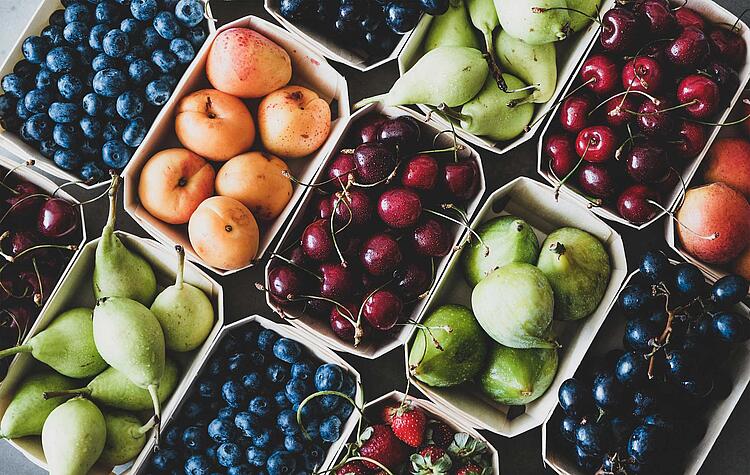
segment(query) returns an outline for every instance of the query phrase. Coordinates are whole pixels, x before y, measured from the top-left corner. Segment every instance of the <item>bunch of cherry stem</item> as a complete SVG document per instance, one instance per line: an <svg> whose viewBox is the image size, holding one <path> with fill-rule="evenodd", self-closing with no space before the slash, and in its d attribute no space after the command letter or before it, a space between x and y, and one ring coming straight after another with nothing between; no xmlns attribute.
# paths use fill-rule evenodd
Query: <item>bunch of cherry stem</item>
<svg viewBox="0 0 750 475"><path fill-rule="evenodd" d="M9 255L2 250L2 243L6 238L10 236L10 231L6 230L0 237L0 255L9 263L15 262L28 254L41 249L50 248L73 251L77 251L78 247L76 244L65 245L49 244L41 244L27 248L15 255Z"/></svg>

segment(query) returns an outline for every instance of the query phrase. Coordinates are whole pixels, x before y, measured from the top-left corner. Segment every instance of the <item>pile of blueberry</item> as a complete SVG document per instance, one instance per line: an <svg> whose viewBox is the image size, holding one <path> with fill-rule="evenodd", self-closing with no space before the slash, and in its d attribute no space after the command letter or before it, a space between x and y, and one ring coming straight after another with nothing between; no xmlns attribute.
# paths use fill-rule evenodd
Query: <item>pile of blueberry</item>
<svg viewBox="0 0 750 475"><path fill-rule="evenodd" d="M376 60L387 56L393 51L402 35L412 30L417 24L423 12L432 15L440 15L447 12L449 0L281 0L279 6L281 15L293 23L312 28L333 39L343 47L359 52L363 50L368 60Z"/></svg>
<svg viewBox="0 0 750 475"><path fill-rule="evenodd" d="M617 474L650 473L682 473L686 453L702 439L705 431L705 413L732 391L732 380L725 371L730 353L750 337L750 320L735 311L735 306L748 295L748 282L739 275L727 275L709 286L700 270L690 263L671 264L665 255L657 250L645 253L640 266L640 271L618 296L618 308L626 318L623 340L624 350L612 350L602 359L584 364L575 377L564 381L559 390L559 404L564 413L559 423L563 438L575 445L577 462L583 469Z"/></svg>
<svg viewBox="0 0 750 475"><path fill-rule="evenodd" d="M21 46L24 58L14 66L13 73L4 76L0 82L4 94L0 96L0 122L5 129L15 133L62 169L76 173L85 180L99 181L107 177L106 169L122 169L128 162L135 148L142 142L159 108L167 102L179 78L207 38L203 5L200 0L61 0L66 9L53 12L40 35L26 38Z"/></svg>
<svg viewBox="0 0 750 475"><path fill-rule="evenodd" d="M310 474L321 468L329 445L340 438L342 427L353 411L353 407L346 399L336 395L320 395L305 402L308 397L320 391L336 391L353 398L356 391L356 380L338 365L316 361L297 341L281 337L277 333L253 323L225 336L192 389L187 401L163 435L159 450L152 457L145 473L170 473L246 475L264 473L269 475ZM297 421L297 411L301 412L302 428Z"/></svg>

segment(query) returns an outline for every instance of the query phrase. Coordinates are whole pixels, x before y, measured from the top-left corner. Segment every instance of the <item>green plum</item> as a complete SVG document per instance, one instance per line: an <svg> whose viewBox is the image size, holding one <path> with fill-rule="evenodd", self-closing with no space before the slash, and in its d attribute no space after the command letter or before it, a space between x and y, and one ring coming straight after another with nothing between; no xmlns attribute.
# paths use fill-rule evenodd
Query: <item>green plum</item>
<svg viewBox="0 0 750 475"><path fill-rule="evenodd" d="M493 400L501 404L510 405L522 405L530 403L544 394L554 380L558 365L557 348L544 348L518 349L496 344L490 351L487 367L478 377L482 391Z"/></svg>

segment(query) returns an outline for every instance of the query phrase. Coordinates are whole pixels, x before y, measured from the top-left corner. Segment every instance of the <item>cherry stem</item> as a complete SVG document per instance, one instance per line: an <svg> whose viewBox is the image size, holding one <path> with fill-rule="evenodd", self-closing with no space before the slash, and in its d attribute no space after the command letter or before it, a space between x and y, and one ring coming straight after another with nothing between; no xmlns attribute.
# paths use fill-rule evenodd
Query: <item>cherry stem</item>
<svg viewBox="0 0 750 475"><path fill-rule="evenodd" d="M697 120L698 119L687 118L687 120L704 125L711 126L721 126L719 127L736 125L744 122L750 118L750 113L742 118L737 120L723 123L715 123ZM743 99L743 103L750 106L750 99Z"/></svg>
<svg viewBox="0 0 750 475"><path fill-rule="evenodd" d="M479 234L474 231L469 225L447 215L431 209L425 208L422 210L452 222L466 228L470 234L477 238L480 244L484 247L485 251L484 255L487 256L489 255L490 249L485 243Z"/></svg>
<svg viewBox="0 0 750 475"><path fill-rule="evenodd" d="M36 258L32 258L32 263L39 286L39 292L35 293L33 298L34 302L37 306L37 307L41 307L44 300L44 293L43 282L37 265Z"/></svg>
<svg viewBox="0 0 750 475"><path fill-rule="evenodd" d="M97 201L101 198L109 194L109 187L107 190L98 195L93 198L80 203L78 205L82 207L90 203ZM59 187L53 192L52 196L54 196L56 192L64 186L65 186L72 183L79 183L77 182L71 182L64 184ZM85 183L87 182L82 182Z"/></svg>
<svg viewBox="0 0 750 475"><path fill-rule="evenodd" d="M13 173L20 168L25 167L30 167L35 164L35 160L31 159L19 164L7 171L2 180L0 180L0 184L11 192L13 194L18 196L19 192L9 187L5 184L5 180Z"/></svg>
<svg viewBox="0 0 750 475"><path fill-rule="evenodd" d="M321 182L315 184L302 182L293 176L291 174L288 170L282 170L281 173L285 178L287 178L294 183L303 187L316 188L326 185L332 182L339 181L341 184L341 176L333 177ZM352 173L357 168L346 171L347 174Z"/></svg>
<svg viewBox="0 0 750 475"><path fill-rule="evenodd" d="M554 111L556 110L556 108L566 100L589 84L593 83L597 80L593 77L579 85L570 91L565 95L553 103L546 112L525 127L524 128L524 132L529 132L534 126L545 118Z"/></svg>
<svg viewBox="0 0 750 475"><path fill-rule="evenodd" d="M567 181L578 169L583 162L584 158L593 142L593 137L587 144L582 155L580 157L574 168L569 171L563 179L558 182L554 189L554 196L556 201L559 201L559 197L560 191L562 187Z"/></svg>
<svg viewBox="0 0 750 475"><path fill-rule="evenodd" d="M456 145L458 146L447 147L449 148L437 149L422 151L418 152L418 154L432 154L448 152L452 152L459 151L464 149L464 146L460 144Z"/></svg>
<svg viewBox="0 0 750 475"><path fill-rule="evenodd" d="M353 221L353 213L350 205L343 199L347 194L347 189L352 183L350 180L342 193L337 193L337 198L333 207L330 219L330 228L332 240L337 254L343 267L347 267L347 262L340 248L336 235L340 232L345 230ZM335 229L336 214L339 204L343 201L349 212L349 218L346 224L338 230Z"/></svg>
<svg viewBox="0 0 750 475"><path fill-rule="evenodd" d="M34 193L23 197L14 203L3 215L0 219L1 224L7 216L18 207L26 201L38 198L49 198L49 196L45 194L39 193Z"/></svg>
<svg viewBox="0 0 750 475"><path fill-rule="evenodd" d="M70 245L44 244L39 245L30 247L26 249L14 256L7 254L0 250L0 256L1 256L11 263L17 261L22 257L27 254L36 250L47 248L51 248L74 251L77 250L78 246L74 244ZM0 237L0 244L10 235L10 231L5 231Z"/></svg>
<svg viewBox="0 0 750 475"><path fill-rule="evenodd" d="M315 278L320 282L322 282L323 278L322 276L294 262L290 259L280 254L273 253L270 258L276 258L304 272Z"/></svg>
<svg viewBox="0 0 750 475"><path fill-rule="evenodd" d="M669 112L680 109L692 106L699 103L699 99L694 99L689 102L662 109L651 112L647 112L643 113L629 110L625 108L625 111L631 114L639 116L645 116L656 115L662 113ZM719 125L717 124L708 124L711 125Z"/></svg>
<svg viewBox="0 0 750 475"><path fill-rule="evenodd" d="M88 180L83 180L69 181L61 184L57 186L57 187L51 194L52 197L55 197L58 192L63 189L71 185L78 184L88 184L93 182L95 180L92 178Z"/></svg>
<svg viewBox="0 0 750 475"><path fill-rule="evenodd" d="M28 329L28 321L26 322L22 331L18 317L12 312L9 309L4 308L0 309L0 313L5 313L10 316L11 320L15 325L17 329L17 338L15 346L19 346L25 335Z"/></svg>
<svg viewBox="0 0 750 475"><path fill-rule="evenodd" d="M676 217L674 213L668 210L661 205L657 202L653 200L647 199L646 202L668 214L673 220L692 234L701 239L708 240L714 240L718 238L720 234L719 231L707 236L702 235L684 224Z"/></svg>
<svg viewBox="0 0 750 475"><path fill-rule="evenodd" d="M618 107L612 110L608 115L613 116L620 110L624 103L626 96L630 93L636 93L644 96L651 100L654 104L659 105L660 101L653 96L643 91L629 89L618 93L608 98L601 102L591 110L587 115L590 116L599 109L612 99L622 96L623 99Z"/></svg>

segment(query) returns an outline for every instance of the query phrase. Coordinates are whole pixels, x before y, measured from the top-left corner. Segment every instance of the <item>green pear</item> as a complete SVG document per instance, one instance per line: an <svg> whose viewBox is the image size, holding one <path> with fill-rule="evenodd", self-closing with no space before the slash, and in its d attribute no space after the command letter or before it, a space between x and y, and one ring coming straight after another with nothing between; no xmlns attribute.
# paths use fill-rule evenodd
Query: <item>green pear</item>
<svg viewBox="0 0 750 475"><path fill-rule="evenodd" d="M214 324L214 311L211 302L202 290L190 284L184 282L184 271L185 253L183 248L178 245L176 249L178 253L178 265L175 284L164 289L155 299L150 309L159 322L164 333L166 348L173 351L184 352L196 349L206 340Z"/></svg>
<svg viewBox="0 0 750 475"><path fill-rule="evenodd" d="M547 103L554 94L557 82L556 48L554 44L550 43L538 45L532 45L513 37L503 30L498 35L495 42L495 51L498 59L503 69L517 76L526 83L533 84L536 88L527 100L536 103Z"/></svg>
<svg viewBox="0 0 750 475"><path fill-rule="evenodd" d="M117 369L110 367L90 381L85 387L65 390L45 390L44 395L46 399L58 398L65 396L85 396L100 405L130 411L146 411L153 408L153 403L149 391L136 385ZM157 392L157 396L160 403L164 403L172 395L178 384L180 375L178 367L173 360L166 358L165 367Z"/></svg>
<svg viewBox="0 0 750 475"><path fill-rule="evenodd" d="M471 21L475 28L481 32L484 38L486 51L492 53L492 44L493 32L499 27L500 23L494 5L493 0L466 0L466 4Z"/></svg>
<svg viewBox="0 0 750 475"><path fill-rule="evenodd" d="M502 27L512 36L533 45L548 43L563 40L568 36L570 28L570 18L567 5L565 0L494 0L496 11Z"/></svg>
<svg viewBox="0 0 750 475"><path fill-rule="evenodd" d="M47 418L44 424L41 436L43 449L50 475L86 475L100 456L104 448L107 435L106 423L101 412L93 402L83 398L74 398L65 402L53 410Z"/></svg>
<svg viewBox="0 0 750 475"><path fill-rule="evenodd" d="M478 283L472 292L471 303L476 319L489 336L499 343L514 348L555 348L557 345L550 331L554 308L554 298L553 291L544 273L533 265L517 262L508 264L494 271Z"/></svg>
<svg viewBox="0 0 750 475"><path fill-rule="evenodd" d="M507 215L494 218L482 223L476 230L481 240L473 240L465 246L461 256L461 260L466 280L473 287L493 271L511 262L525 262L533 265L537 260L539 251L539 243L533 228L523 220L514 216Z"/></svg>
<svg viewBox="0 0 750 475"><path fill-rule="evenodd" d="M546 276L552 287L555 298L555 319L564 320L576 320L588 316L597 308L603 297L610 279L610 262L608 253L599 239L587 232L576 228L564 227L549 234L542 247L537 266Z"/></svg>
<svg viewBox="0 0 750 475"><path fill-rule="evenodd" d="M0 351L0 358L20 353L31 353L34 358L48 365L60 374L73 378L88 378L97 375L107 367L107 363L101 357L94 343L93 333L92 310L85 308L74 308L61 314L50 323L47 328L33 337L25 344Z"/></svg>
<svg viewBox="0 0 750 475"><path fill-rule="evenodd" d="M136 458L144 448L147 440L146 435L156 424L156 418L150 419L146 424L142 424L138 418L131 414L123 412L105 412L104 417L106 425L106 442L98 462L111 466L119 466Z"/></svg>
<svg viewBox="0 0 750 475"><path fill-rule="evenodd" d="M442 46L460 46L480 49L480 45L470 22L463 0L452 0L449 4L448 10L444 14L434 17L430 24L429 29L424 41L424 50L427 52Z"/></svg>
<svg viewBox="0 0 750 475"><path fill-rule="evenodd" d="M18 387L0 422L0 438L11 439L41 434L44 422L48 415L58 406L64 402L63 400L46 400L42 394L45 389L58 390L64 390L76 387L77 383L74 379L68 378L57 373L48 371L29 375Z"/></svg>
<svg viewBox="0 0 750 475"><path fill-rule="evenodd" d="M473 134L486 137L492 140L501 141L510 140L522 134L532 118L534 111L533 104L525 103L529 95L529 91L521 90L527 86L515 76L506 73L501 75L508 88L514 92L503 92L497 85L492 76L488 75L481 91L461 108L459 116L461 120L459 125L465 130Z"/></svg>
<svg viewBox="0 0 750 475"><path fill-rule="evenodd" d="M158 390L165 368L165 344L164 335L157 319L149 309L137 301L121 297L106 297L98 300L94 310L94 340L103 358L108 364L122 373L134 384L149 391L157 419L161 418Z"/></svg>
<svg viewBox="0 0 750 475"><path fill-rule="evenodd" d="M497 403L508 405L523 405L534 401L545 393L552 383L557 371L558 361L557 348L551 348L517 349L495 344L490 353L487 366L477 378L483 392Z"/></svg>
<svg viewBox="0 0 750 475"><path fill-rule="evenodd" d="M441 387L453 386L470 380L481 370L489 345L489 340L468 308L458 305L444 305L435 310L423 323L415 335L409 355L409 365L411 374L418 380L430 386Z"/></svg>
<svg viewBox="0 0 750 475"><path fill-rule="evenodd" d="M596 17L601 5L601 0L567 0L567 6L572 10L569 10L570 22L570 29L574 32L579 32L586 28L592 21L592 17Z"/></svg>
<svg viewBox="0 0 750 475"><path fill-rule="evenodd" d="M481 90L489 71L487 63L481 51L475 48L451 46L446 46L430 50L396 81L388 93L364 99L354 105L354 109L358 109L370 103L380 102L388 106L418 104L437 106L444 104L450 107L457 107L467 102Z"/></svg>
<svg viewBox="0 0 750 475"><path fill-rule="evenodd" d="M93 281L94 296L98 299L105 297L126 297L137 301L145 305L150 305L154 300L156 293L156 279L153 269L144 258L130 251L115 234L116 208L116 198L119 180L118 176L114 174L109 191L109 212L107 221L103 229L101 238L96 248Z"/></svg>

